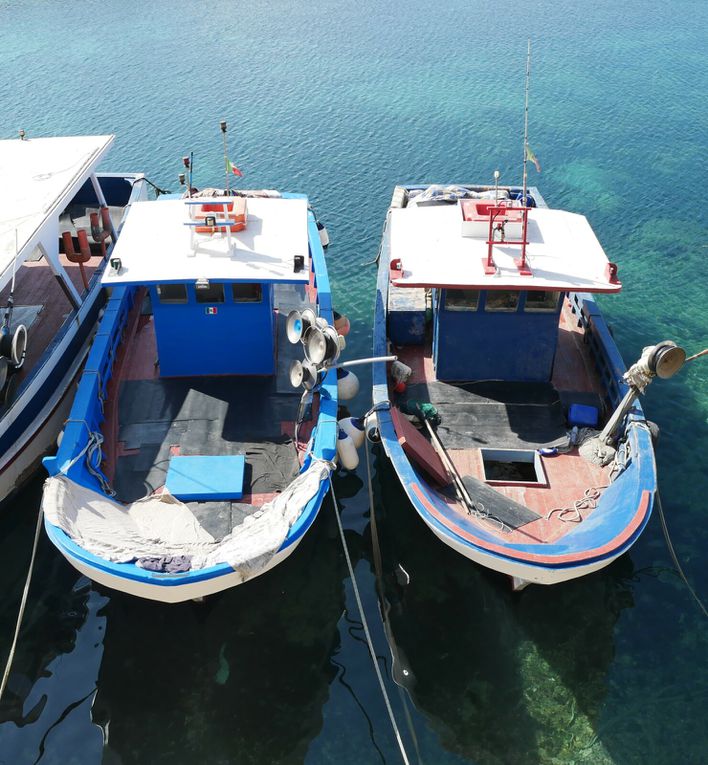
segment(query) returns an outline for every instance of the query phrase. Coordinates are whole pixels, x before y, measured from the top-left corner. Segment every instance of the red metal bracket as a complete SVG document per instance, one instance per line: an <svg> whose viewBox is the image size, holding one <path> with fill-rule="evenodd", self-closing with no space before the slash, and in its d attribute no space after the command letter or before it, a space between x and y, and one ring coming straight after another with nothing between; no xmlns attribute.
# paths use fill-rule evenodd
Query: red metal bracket
<svg viewBox="0 0 708 765"><path fill-rule="evenodd" d="M493 246L499 244L521 246L521 257L513 260L521 276L532 276L532 272L526 259L526 254L528 223L528 214L530 207L509 207L502 205L489 207L489 227L487 244L488 248L487 258L482 260L483 268L486 275L496 274L496 267L493 257ZM510 221L518 222L518 213L521 213L522 235L520 240L509 240L505 238L504 225ZM501 239L495 240L493 235L498 230L501 234ZM495 222L499 216L503 217L495 226Z"/></svg>

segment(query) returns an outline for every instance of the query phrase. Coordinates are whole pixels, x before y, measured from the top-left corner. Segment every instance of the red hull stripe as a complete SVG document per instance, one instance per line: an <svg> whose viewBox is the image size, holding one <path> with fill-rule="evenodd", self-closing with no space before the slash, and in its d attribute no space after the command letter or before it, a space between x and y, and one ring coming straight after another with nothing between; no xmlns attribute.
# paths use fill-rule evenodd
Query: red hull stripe
<svg viewBox="0 0 708 765"><path fill-rule="evenodd" d="M455 534L478 547L506 557L539 564L554 565L566 563L570 564L585 560L603 557L618 549L632 536L641 525L649 509L651 494L648 490L643 490L638 507L630 523L615 537L606 544L600 547L562 555L544 555L536 553L530 553L491 543L476 536L461 528L437 510L417 483L412 483L410 488L425 508L436 520Z"/></svg>

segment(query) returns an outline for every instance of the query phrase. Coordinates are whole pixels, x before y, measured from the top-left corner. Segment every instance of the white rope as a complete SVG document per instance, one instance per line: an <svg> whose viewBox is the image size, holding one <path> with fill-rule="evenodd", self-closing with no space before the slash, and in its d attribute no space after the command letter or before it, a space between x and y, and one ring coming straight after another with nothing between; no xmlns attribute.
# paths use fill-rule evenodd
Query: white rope
<svg viewBox="0 0 708 765"><path fill-rule="evenodd" d="M83 419L73 419L69 418L65 424L73 422L83 424L87 429L89 435L86 445L74 457L66 466L61 469L62 474L67 475L70 468L85 454L86 456L86 466L88 470L98 481L104 493L111 497L115 496L116 492L110 485L106 477L100 469L100 465L103 459L101 445L104 441L104 437L100 432L92 431L87 421ZM98 458L94 466L93 461L97 455Z"/></svg>
<svg viewBox="0 0 708 765"><path fill-rule="evenodd" d="M578 523L584 520L580 510L591 510L596 507L602 492L608 486L586 488L583 497L573 503L571 507L557 508L550 510L546 516L546 520L550 520L554 513L558 513L559 521Z"/></svg>
<svg viewBox="0 0 708 765"><path fill-rule="evenodd" d="M1 701L8 681L15 654L21 626L27 601L38 545L41 527L41 522L43 515L41 505L38 514L29 568L27 574L21 601L17 620L13 639L2 679L0 683L0 701Z"/></svg>
<svg viewBox="0 0 708 765"><path fill-rule="evenodd" d="M352 585L372 661L392 727L400 750L402 759L405 765L410 765L402 739L400 734L386 689L377 659L360 595L342 525L332 479L330 481L335 515Z"/></svg>

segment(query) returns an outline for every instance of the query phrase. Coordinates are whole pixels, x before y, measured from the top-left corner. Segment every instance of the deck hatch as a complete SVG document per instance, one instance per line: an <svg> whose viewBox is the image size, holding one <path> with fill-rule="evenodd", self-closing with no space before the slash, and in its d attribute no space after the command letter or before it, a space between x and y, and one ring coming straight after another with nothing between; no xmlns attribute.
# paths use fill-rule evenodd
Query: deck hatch
<svg viewBox="0 0 708 765"><path fill-rule="evenodd" d="M483 465L484 479L487 483L492 484L547 485L548 483L539 454L533 450L495 449L484 449L480 449Z"/></svg>

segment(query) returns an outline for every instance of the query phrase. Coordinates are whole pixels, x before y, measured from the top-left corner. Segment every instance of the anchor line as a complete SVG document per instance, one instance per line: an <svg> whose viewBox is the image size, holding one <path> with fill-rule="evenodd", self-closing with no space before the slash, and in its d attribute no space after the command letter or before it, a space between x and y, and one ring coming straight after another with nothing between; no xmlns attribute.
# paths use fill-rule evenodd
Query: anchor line
<svg viewBox="0 0 708 765"><path fill-rule="evenodd" d="M655 494L657 508L659 512L659 517L667 547L676 570L688 589L694 599L705 616L708 616L708 611L698 595L688 580L681 566L671 540L668 529L658 488Z"/></svg>
<svg viewBox="0 0 708 765"><path fill-rule="evenodd" d="M22 596L13 638L7 661L0 686L0 700L1 702L7 684L14 659L21 626L24 615L33 572L41 529L41 522L43 515L42 508L40 504L35 531L31 556Z"/></svg>
<svg viewBox="0 0 708 765"><path fill-rule="evenodd" d="M351 559L345 537L334 487L334 481L330 479L330 486L332 494L334 510L340 537L357 605L363 626L370 655L388 714L403 761L406 765L410 764L394 714L377 659L362 602Z"/></svg>

